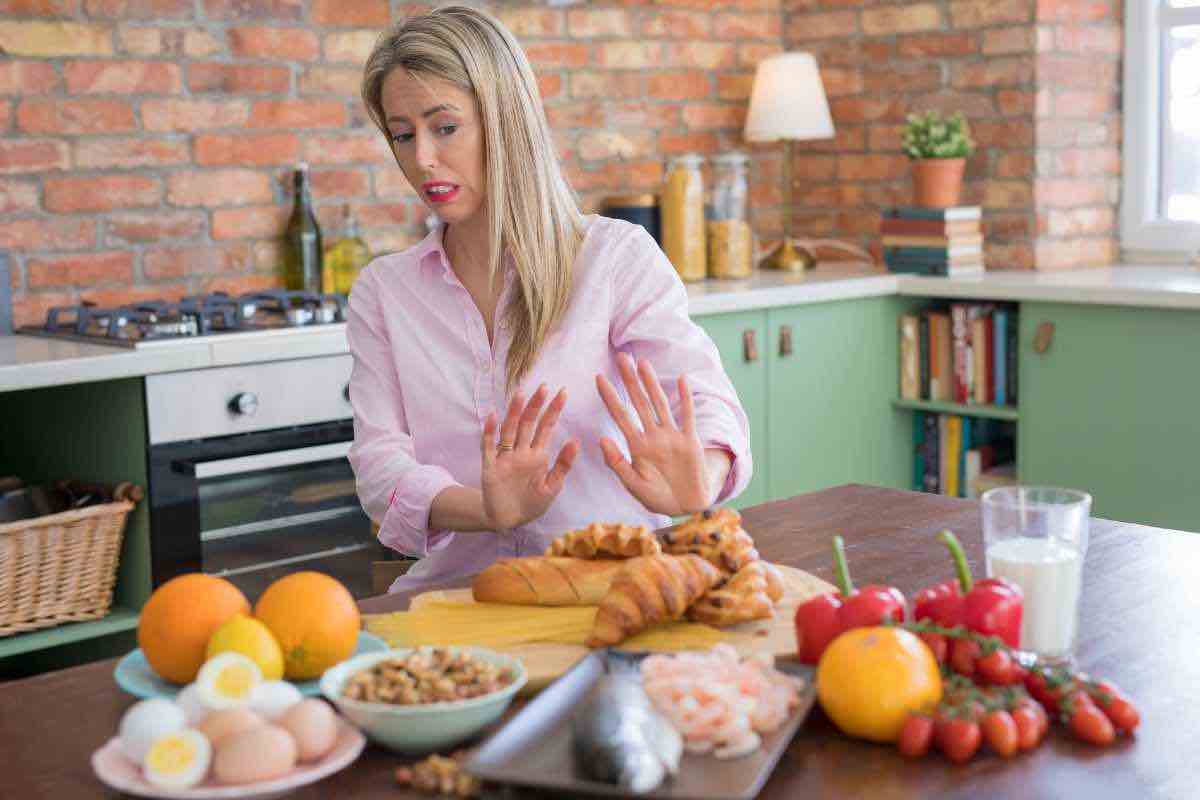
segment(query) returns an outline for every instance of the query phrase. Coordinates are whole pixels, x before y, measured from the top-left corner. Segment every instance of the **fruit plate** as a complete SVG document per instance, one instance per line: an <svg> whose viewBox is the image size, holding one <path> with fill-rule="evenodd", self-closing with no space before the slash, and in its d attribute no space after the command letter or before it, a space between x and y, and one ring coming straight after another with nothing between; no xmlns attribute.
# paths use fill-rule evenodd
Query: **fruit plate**
<svg viewBox="0 0 1200 800"><path fill-rule="evenodd" d="M254 798L258 800L285 795L300 787L313 783L341 770L353 762L363 750L366 742L365 736L346 720L338 718L339 733L333 748L325 757L315 763L300 765L281 777L249 784L229 785L216 783L211 777L203 783L190 789L171 790L155 786L144 779L140 767L127 757L120 748L119 739L114 737L92 755L91 763L96 776L108 787L122 793L139 797L196 800L235 798Z"/></svg>
<svg viewBox="0 0 1200 800"><path fill-rule="evenodd" d="M115 681L123 690L140 698L151 698L158 697L173 698L181 691L183 687L165 680L153 672L140 647L129 653L118 662L114 672ZM353 655L389 650L389 645L382 639L365 631L360 630ZM318 679L294 683L304 696L319 697L321 693Z"/></svg>

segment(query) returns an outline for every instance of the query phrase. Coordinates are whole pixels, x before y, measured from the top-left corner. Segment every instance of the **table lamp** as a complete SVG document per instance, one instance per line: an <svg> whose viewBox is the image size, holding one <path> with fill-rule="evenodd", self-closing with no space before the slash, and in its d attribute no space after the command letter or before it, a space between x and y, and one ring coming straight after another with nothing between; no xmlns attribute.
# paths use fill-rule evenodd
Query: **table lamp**
<svg viewBox="0 0 1200 800"><path fill-rule="evenodd" d="M748 142L786 141L785 172L787 187L787 204L783 241L764 263L768 267L792 271L808 269L814 265L813 254L796 250L791 235L793 208L792 170L794 142L799 141L833 138L835 131L815 58L807 52L789 52L770 57L759 63L755 76L749 110L743 134Z"/></svg>

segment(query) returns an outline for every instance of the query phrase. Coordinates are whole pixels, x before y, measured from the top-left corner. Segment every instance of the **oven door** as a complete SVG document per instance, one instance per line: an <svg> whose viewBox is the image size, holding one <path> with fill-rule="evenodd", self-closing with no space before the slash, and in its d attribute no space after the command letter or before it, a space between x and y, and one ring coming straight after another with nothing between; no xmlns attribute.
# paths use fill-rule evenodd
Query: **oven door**
<svg viewBox="0 0 1200 800"><path fill-rule="evenodd" d="M253 601L273 580L297 570L314 569L337 577L357 598L371 594L371 562L387 558L387 549L379 545L357 498L353 473L346 458L353 432L348 421L285 430L250 433L209 440L151 447L152 560L155 586L179 573L198 570L229 579Z"/></svg>

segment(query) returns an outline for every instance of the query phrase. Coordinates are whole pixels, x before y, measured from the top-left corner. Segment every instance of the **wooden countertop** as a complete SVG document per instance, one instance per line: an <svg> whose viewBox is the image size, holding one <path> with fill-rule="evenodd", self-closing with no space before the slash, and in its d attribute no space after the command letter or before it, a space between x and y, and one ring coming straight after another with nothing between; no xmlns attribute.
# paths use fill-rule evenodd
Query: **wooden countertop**
<svg viewBox="0 0 1200 800"><path fill-rule="evenodd" d="M1085 567L1079 657L1083 668L1114 681L1136 700L1144 720L1136 739L1098 751L1054 731L1041 749L1005 762L989 754L958 768L939 756L910 763L888 748L843 738L815 711L779 763L761 798L1000 798L1180 798L1196 796L1194 769L1200 761L1200 746L1191 724L1199 716L1200 654L1200 535L1094 519ZM982 574L982 536L977 502L863 486L844 486L756 507L745 512L745 523L765 557L832 579L828 539L834 531L843 534L856 584L886 583L898 586L910 598L919 588L951 576L951 564L933 535L944 527L953 529L964 544L976 574ZM109 660L0 685L0 747L6 767L0 771L0 797L92 798L105 795L89 764L90 753L115 733L121 713L134 701L112 681L115 660ZM370 747L353 766L292 796L404 799L391 775L400 758ZM408 598L395 595L364 600L362 610L372 612L403 609Z"/></svg>

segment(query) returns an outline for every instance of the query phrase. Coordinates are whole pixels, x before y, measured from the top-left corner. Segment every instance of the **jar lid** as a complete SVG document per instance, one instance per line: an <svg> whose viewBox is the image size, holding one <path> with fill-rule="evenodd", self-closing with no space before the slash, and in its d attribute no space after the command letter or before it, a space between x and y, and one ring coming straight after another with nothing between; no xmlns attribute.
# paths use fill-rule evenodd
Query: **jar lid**
<svg viewBox="0 0 1200 800"><path fill-rule="evenodd" d="M656 194L645 193L643 194L635 194L612 196L606 197L602 199L601 204L603 208L632 207L654 207L659 203Z"/></svg>
<svg viewBox="0 0 1200 800"><path fill-rule="evenodd" d="M670 166L678 165L690 169L698 169L703 165L704 159L701 155L694 153L681 154L670 159Z"/></svg>
<svg viewBox="0 0 1200 800"><path fill-rule="evenodd" d="M729 166L737 166L744 165L749 159L748 155L739 151L728 151L711 157L711 161L716 165Z"/></svg>

